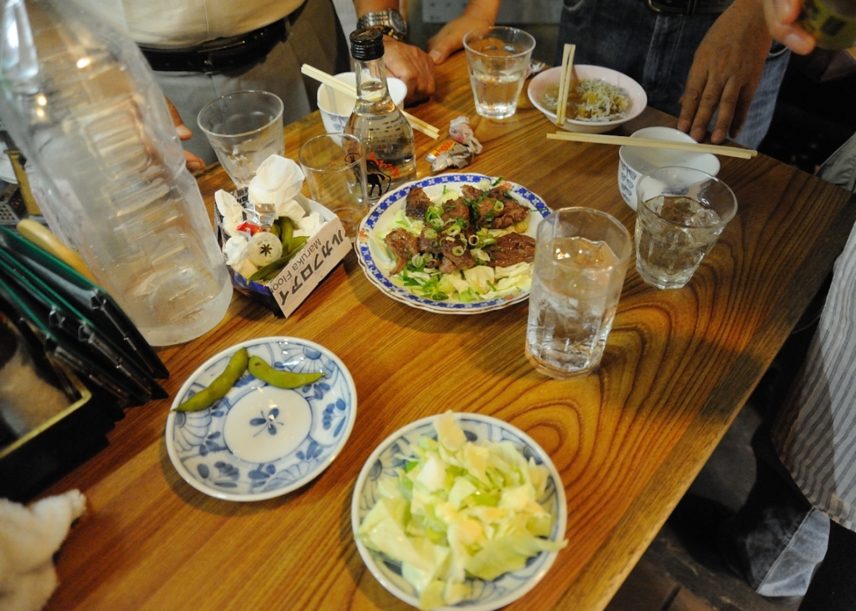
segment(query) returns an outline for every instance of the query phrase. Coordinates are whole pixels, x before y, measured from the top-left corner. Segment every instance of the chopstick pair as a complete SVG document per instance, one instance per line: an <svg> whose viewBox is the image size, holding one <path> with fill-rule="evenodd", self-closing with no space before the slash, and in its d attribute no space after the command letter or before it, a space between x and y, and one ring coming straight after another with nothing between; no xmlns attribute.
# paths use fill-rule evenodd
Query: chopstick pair
<svg viewBox="0 0 856 611"><path fill-rule="evenodd" d="M357 93L355 87L341 81L321 70L307 64L303 64L300 69L303 74L320 82L343 94L357 98ZM439 138L439 130L434 126L403 110L402 113L414 129L415 129L434 139Z"/></svg>
<svg viewBox="0 0 856 611"><path fill-rule="evenodd" d="M754 158L758 153L754 150L737 147L690 142L668 141L650 138L621 136L575 132L558 132L547 134L547 139L601 144L620 145L634 147L680 150L701 153L707 153L745 159Z"/></svg>
<svg viewBox="0 0 856 611"><path fill-rule="evenodd" d="M575 44L565 44L563 47L563 56L560 76L558 98L556 113L556 125L561 126L566 122L567 103L570 92L574 86L575 76L573 62L575 51Z"/></svg>

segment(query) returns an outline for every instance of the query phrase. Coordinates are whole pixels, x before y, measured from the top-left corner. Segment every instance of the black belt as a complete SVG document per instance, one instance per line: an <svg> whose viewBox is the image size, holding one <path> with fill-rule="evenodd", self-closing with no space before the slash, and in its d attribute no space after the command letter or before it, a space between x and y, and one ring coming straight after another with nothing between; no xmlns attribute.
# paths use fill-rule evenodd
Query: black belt
<svg viewBox="0 0 856 611"><path fill-rule="evenodd" d="M655 12L665 14L690 16L696 14L718 14L723 12L732 2L732 0L646 0L647 7Z"/></svg>
<svg viewBox="0 0 856 611"><path fill-rule="evenodd" d="M217 39L195 47L166 49L140 46L142 52L154 71L188 71L210 73L221 72L243 67L261 61L280 42L286 39L289 25L292 21L289 16L261 28L240 36Z"/></svg>

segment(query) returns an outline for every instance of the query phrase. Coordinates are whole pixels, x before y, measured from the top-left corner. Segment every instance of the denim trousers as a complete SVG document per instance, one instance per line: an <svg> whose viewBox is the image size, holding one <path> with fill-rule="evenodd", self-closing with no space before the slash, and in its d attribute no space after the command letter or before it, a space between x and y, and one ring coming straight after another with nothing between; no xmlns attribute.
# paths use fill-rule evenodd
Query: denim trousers
<svg viewBox="0 0 856 611"><path fill-rule="evenodd" d="M635 79L646 90L649 105L675 116L680 114L680 100L696 49L713 22L719 17L715 14L700 14L689 16L654 13L643 0L564 0L560 23L556 65L561 63L561 46L565 43L575 43L575 63L605 66L619 71ZM736 142L755 149L765 136L772 119L779 90L788 63L789 53L779 48L768 56L763 75L742 128L734 138Z"/></svg>
<svg viewBox="0 0 856 611"><path fill-rule="evenodd" d="M724 533L726 547L730 552L726 556L736 570L757 593L768 597L788 597L805 595L814 574L827 552L831 521L824 513L812 507L802 494L778 459L770 437L770 424L766 422L756 431L752 441L756 462L756 479L748 498Z"/></svg>

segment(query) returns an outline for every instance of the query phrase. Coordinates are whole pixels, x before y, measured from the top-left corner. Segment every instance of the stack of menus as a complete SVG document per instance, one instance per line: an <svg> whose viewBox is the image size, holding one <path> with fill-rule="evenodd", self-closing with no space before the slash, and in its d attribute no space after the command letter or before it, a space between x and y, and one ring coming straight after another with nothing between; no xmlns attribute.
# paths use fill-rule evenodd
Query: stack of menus
<svg viewBox="0 0 856 611"><path fill-rule="evenodd" d="M0 226L0 389L5 390L0 396L0 496L20 501L29 500L54 479L105 445L107 432L122 415L124 408L168 396L158 381L169 375L160 358L113 299L103 290L69 266L9 228Z"/></svg>
<svg viewBox="0 0 856 611"><path fill-rule="evenodd" d="M111 396L120 407L138 405L167 395L156 379L168 377L168 371L156 353L121 309L107 293L61 261L10 229L0 226L0 308L30 346L31 352L43 355L51 363L73 372L89 389Z"/></svg>

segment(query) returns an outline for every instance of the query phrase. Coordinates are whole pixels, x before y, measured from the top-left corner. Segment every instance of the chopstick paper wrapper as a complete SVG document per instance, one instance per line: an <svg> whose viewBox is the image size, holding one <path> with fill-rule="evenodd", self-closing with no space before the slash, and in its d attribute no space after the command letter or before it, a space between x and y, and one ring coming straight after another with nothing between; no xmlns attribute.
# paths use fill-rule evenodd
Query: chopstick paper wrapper
<svg viewBox="0 0 856 611"><path fill-rule="evenodd" d="M756 150L727 146L690 142L668 141L649 138L620 136L574 132L558 132L547 134L548 139L567 141L637 147L680 150L699 153L708 153L745 159L754 158L758 154Z"/></svg>
<svg viewBox="0 0 856 611"><path fill-rule="evenodd" d="M308 64L303 64L301 68L302 73L339 92L357 98L356 88ZM434 139L439 138L439 130L434 126L403 110L402 113L413 128Z"/></svg>

